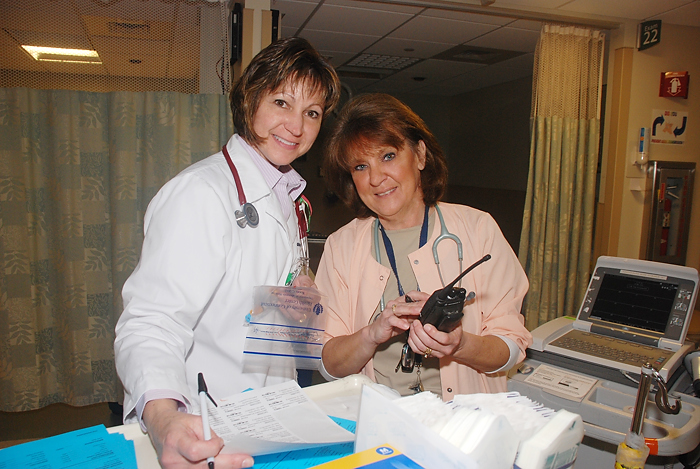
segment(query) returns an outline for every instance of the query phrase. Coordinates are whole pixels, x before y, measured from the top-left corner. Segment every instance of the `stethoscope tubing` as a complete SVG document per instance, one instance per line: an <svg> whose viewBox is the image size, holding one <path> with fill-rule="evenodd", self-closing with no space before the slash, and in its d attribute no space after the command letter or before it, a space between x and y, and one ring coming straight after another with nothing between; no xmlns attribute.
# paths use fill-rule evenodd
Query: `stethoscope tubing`
<svg viewBox="0 0 700 469"><path fill-rule="evenodd" d="M259 216L256 209L252 204L248 203L243 189L239 174L231 158L225 145L222 148L222 152L233 176L241 209L234 212L238 224L241 228L245 228L246 226L257 227L259 220Z"/></svg>
<svg viewBox="0 0 700 469"><path fill-rule="evenodd" d="M236 167L231 158L225 144L222 151L233 177L241 209L234 211L237 224L242 228L249 226L254 228L258 226L260 219L257 210L252 204L247 202L240 177ZM302 197L304 204L295 201L294 208L296 213L299 231L299 243L301 254L300 261L308 268L309 257L308 250L308 241L307 237L309 220L306 215L304 206L308 207L309 212L311 212L311 206L308 200L303 195ZM293 280L302 270L302 265L293 273L289 277L286 284L290 284Z"/></svg>
<svg viewBox="0 0 700 469"><path fill-rule="evenodd" d="M463 246L459 237L449 232L447 229L441 210L436 203L435 208L438 215L439 221L441 227L440 234L433 243L432 248L433 257L437 268L442 285L445 286L442 274L437 247L440 242L447 239L453 240L457 246L460 273L462 271L463 263ZM379 220L375 219L373 223L373 232L375 256L376 261L381 263L381 256L379 242ZM380 300L380 311L385 310L385 301L382 293Z"/></svg>

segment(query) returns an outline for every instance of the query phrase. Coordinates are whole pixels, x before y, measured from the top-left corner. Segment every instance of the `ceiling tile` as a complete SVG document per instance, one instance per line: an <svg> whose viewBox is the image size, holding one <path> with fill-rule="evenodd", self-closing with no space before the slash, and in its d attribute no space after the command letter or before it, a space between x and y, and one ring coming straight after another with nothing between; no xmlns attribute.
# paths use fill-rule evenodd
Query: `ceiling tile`
<svg viewBox="0 0 700 469"><path fill-rule="evenodd" d="M488 70L484 71L480 70L476 73L486 73L489 79L501 80L499 82L511 81L517 79L533 75L533 69L524 67L509 67L505 62L488 66Z"/></svg>
<svg viewBox="0 0 700 469"><path fill-rule="evenodd" d="M280 27L280 37L283 38L290 37L294 37L296 34L298 28L297 28L286 26L285 27L284 22L281 29Z"/></svg>
<svg viewBox="0 0 700 469"><path fill-rule="evenodd" d="M281 23L284 29L286 27L293 28L295 32L305 22L316 7L316 3L309 3L300 1L284 0L275 0L275 5L271 7L279 10L281 14Z"/></svg>
<svg viewBox="0 0 700 469"><path fill-rule="evenodd" d="M389 55L403 57L408 57L429 58L452 47L452 45L432 42L428 42L410 39L401 39L388 37L380 40L367 49L366 52L374 54Z"/></svg>
<svg viewBox="0 0 700 469"><path fill-rule="evenodd" d="M106 4L102 2L96 4L93 0L71 0L76 4L78 9L82 15L93 15L97 14L114 18L124 21L159 21L172 22L174 19L175 3L153 0L123 1L111 2ZM201 8L219 8L218 4L204 4Z"/></svg>
<svg viewBox="0 0 700 469"><path fill-rule="evenodd" d="M323 5L334 5L368 9L378 11L386 11L398 13L417 14L424 8L421 7L397 4L389 3L380 3L372 1L344 0L326 0Z"/></svg>
<svg viewBox="0 0 700 469"><path fill-rule="evenodd" d="M164 56L145 55L139 56L140 63L133 63L129 62L134 58L131 54L109 53L104 54L103 58L103 63L110 76L126 76L156 78L163 78L167 77L168 58Z"/></svg>
<svg viewBox="0 0 700 469"><path fill-rule="evenodd" d="M462 75L444 81L433 86L424 87L416 91L416 93L421 94L448 96L454 96L478 89L483 87L483 80L479 77L474 77L470 75Z"/></svg>
<svg viewBox="0 0 700 469"><path fill-rule="evenodd" d="M87 64L65 63L46 62L43 64L48 72L63 73L80 75L84 76L97 75L107 75L107 71L104 66L104 64Z"/></svg>
<svg viewBox="0 0 700 469"><path fill-rule="evenodd" d="M678 8L650 18L648 19L660 19L664 22L681 25L697 27L700 27L700 1L695 1L693 2Z"/></svg>
<svg viewBox="0 0 700 469"><path fill-rule="evenodd" d="M340 75L341 83L349 86L353 92L353 96L355 96L359 93L365 91L366 87L376 82L376 80L353 77L347 77Z"/></svg>
<svg viewBox="0 0 700 469"><path fill-rule="evenodd" d="M92 41L99 55L106 53L115 53L127 55L132 55L136 58L141 58L141 56L168 56L170 52L170 43L166 41L147 40L116 37L93 36Z"/></svg>
<svg viewBox="0 0 700 469"><path fill-rule="evenodd" d="M528 10L545 9L555 9L566 4L569 0L498 0L496 4L498 7L507 9L512 8Z"/></svg>
<svg viewBox="0 0 700 469"><path fill-rule="evenodd" d="M176 34L173 34L172 51L169 56L168 69L168 77L175 78L193 78L199 76L200 58L200 35L199 28L188 25L178 26Z"/></svg>
<svg viewBox="0 0 700 469"><path fill-rule="evenodd" d="M398 77L409 77L422 76L426 78L426 82L436 83L444 80L450 78L470 72L483 67L485 65L462 62L457 62L442 60L425 60L406 69L401 71L394 75Z"/></svg>
<svg viewBox="0 0 700 469"><path fill-rule="evenodd" d="M373 83L363 89L364 92L387 93L409 93L424 86L420 83L415 81L402 79L393 79L389 78Z"/></svg>
<svg viewBox="0 0 700 469"><path fill-rule="evenodd" d="M389 37L396 38L412 39L419 38L425 41L432 42L445 43L454 45L463 43L482 35L497 28L498 26L457 21L439 18L435 18L420 16L410 21L392 33Z"/></svg>
<svg viewBox="0 0 700 469"><path fill-rule="evenodd" d="M353 53L343 52L338 51L324 50L321 49L317 51L328 60L329 60L332 66L338 68L357 55L358 54Z"/></svg>
<svg viewBox="0 0 700 469"><path fill-rule="evenodd" d="M450 96L533 73L533 53L541 27L540 21L518 18L518 11L527 11L529 15L551 15L575 18L614 20L621 17L633 19L660 19L667 23L700 27L700 0L496 0L492 10L499 10L499 16L488 15L489 7L483 8L484 13L457 11L465 5L481 6L481 0L447 0L439 6L399 5L400 0L271 0L271 7L282 12L281 31L283 36L293 36L305 25L299 35L310 40L338 68L361 53L417 58L422 60L408 69L386 77L372 89L387 91L411 90L415 93ZM200 12L218 13L221 4L212 1L144 0L0 0L0 27L15 32L17 37L43 44L90 48L93 43L105 61L104 67L53 64L51 69L64 73L89 73L152 77L193 78L199 73L199 42L202 36L199 27ZM527 53L492 66L477 68L472 64L430 59L438 54L462 43L481 47L513 50ZM0 62L4 68L46 70L46 66L35 61L17 47L17 39L0 30ZM103 31L110 22L149 23L151 34L148 38L132 34ZM368 79L343 77L343 82L352 83L353 89L365 90L374 82ZM425 82L415 82L413 76L426 76ZM211 47L219 47L218 39L213 39ZM141 60L140 64L128 63L133 58ZM92 43L85 35L93 35Z"/></svg>
<svg viewBox="0 0 700 469"><path fill-rule="evenodd" d="M470 74L472 78L480 82L482 87L493 86L493 85L510 81L520 78L524 76L532 75L532 70L527 71L512 69L503 65L503 63L499 63L475 71Z"/></svg>
<svg viewBox="0 0 700 469"><path fill-rule="evenodd" d="M167 78L174 78L193 79L199 77L199 68L200 66L199 55L191 54L180 54L174 53L168 62L167 73Z"/></svg>
<svg viewBox="0 0 700 469"><path fill-rule="evenodd" d="M434 8L430 8L421 14L421 16L438 18L442 18L481 24L504 25L513 22L514 18L499 16L495 16L483 14L464 12Z"/></svg>
<svg viewBox="0 0 700 469"><path fill-rule="evenodd" d="M300 35L308 40L318 49L336 50L342 52L356 53L365 49L371 44L379 39L379 36L370 36L312 30L305 28Z"/></svg>
<svg viewBox="0 0 700 469"><path fill-rule="evenodd" d="M171 40L173 33L174 21L140 20L126 20L119 18L101 15L86 15L82 17L87 30L87 34L94 36L104 36L141 39L148 40Z"/></svg>
<svg viewBox="0 0 700 469"><path fill-rule="evenodd" d="M178 6L175 22L179 25L183 24L198 28L199 24L199 8L197 4L183 3Z"/></svg>
<svg viewBox="0 0 700 469"><path fill-rule="evenodd" d="M689 0L665 0L661 1L655 0L573 0L558 9L564 12L572 12L615 17L638 19L644 19L683 5L689 3Z"/></svg>
<svg viewBox="0 0 700 469"><path fill-rule="evenodd" d="M16 45L0 44L0 68L7 70L23 70L40 72L45 70L41 63L35 60Z"/></svg>
<svg viewBox="0 0 700 469"><path fill-rule="evenodd" d="M82 35L76 35L53 33L48 33L33 31L9 29L5 31L14 38L19 44L40 46L66 48L73 49L92 49L92 45L86 36Z"/></svg>
<svg viewBox="0 0 700 469"><path fill-rule="evenodd" d="M58 0L48 3L44 0L24 0L19 2L4 1L0 3L0 12L7 13L12 10L19 11L32 11L39 12L48 11L52 9L65 9L70 6L69 0Z"/></svg>
<svg viewBox="0 0 700 469"><path fill-rule="evenodd" d="M535 21L522 19L519 19L507 25L508 27L520 29L526 29L536 31L541 31L543 22L539 21Z"/></svg>
<svg viewBox="0 0 700 469"><path fill-rule="evenodd" d="M494 65L498 65L507 68L528 71L532 75L534 64L534 53L527 53L522 55L512 58Z"/></svg>
<svg viewBox="0 0 700 469"><path fill-rule="evenodd" d="M484 35L467 43L469 45L498 49L526 52L534 52L540 35L539 31L534 31L504 27Z"/></svg>
<svg viewBox="0 0 700 469"><path fill-rule="evenodd" d="M4 29L0 29L0 46L6 46L19 47L19 45L16 39L12 36L5 30Z"/></svg>
<svg viewBox="0 0 700 469"><path fill-rule="evenodd" d="M411 19L413 15L407 14L330 5L324 4L309 21L305 28L320 31L329 31L341 33L348 33L377 36L384 36L405 22Z"/></svg>
<svg viewBox="0 0 700 469"><path fill-rule="evenodd" d="M10 29L25 30L29 30L40 33L50 33L65 34L68 32L75 34L83 34L83 28L79 18L69 9L62 8L62 5L50 3L46 4L44 9L39 11L33 8L7 8L6 4L10 4L14 2L2 1L3 6L0 9L0 27ZM24 2L17 2L16 5L24 5Z"/></svg>

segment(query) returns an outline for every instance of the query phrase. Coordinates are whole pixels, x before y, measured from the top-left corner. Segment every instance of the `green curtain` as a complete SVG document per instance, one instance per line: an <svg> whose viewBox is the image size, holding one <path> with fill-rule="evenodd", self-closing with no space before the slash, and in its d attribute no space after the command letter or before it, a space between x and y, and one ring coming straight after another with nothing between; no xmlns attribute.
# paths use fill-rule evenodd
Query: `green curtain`
<svg viewBox="0 0 700 469"><path fill-rule="evenodd" d="M523 305L526 327L531 330L544 323L563 315L576 315L589 281L592 250L600 124L600 100L604 36L598 32L582 28L545 25L535 55L535 71L533 79L533 103L531 119L531 143L528 182L519 251L519 258L530 280L530 288Z"/></svg>
<svg viewBox="0 0 700 469"><path fill-rule="evenodd" d="M227 98L220 95L191 95L168 92L123 92L97 93L63 90L38 90L23 88L0 89L0 411L29 410L60 402L78 406L121 399L121 389L115 371L113 349L115 323L122 310L121 287L138 261L143 235L143 215L148 204L162 184L190 164L218 151L233 132Z"/></svg>

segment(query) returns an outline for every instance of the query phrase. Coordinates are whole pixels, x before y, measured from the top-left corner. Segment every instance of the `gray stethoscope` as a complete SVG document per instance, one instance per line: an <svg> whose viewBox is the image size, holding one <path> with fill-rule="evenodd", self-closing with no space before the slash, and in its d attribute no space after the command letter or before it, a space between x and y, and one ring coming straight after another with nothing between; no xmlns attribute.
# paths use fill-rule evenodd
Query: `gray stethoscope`
<svg viewBox="0 0 700 469"><path fill-rule="evenodd" d="M222 151L225 157L227 163L232 173L235 183L238 195L239 202L241 206L241 210L236 210L234 213L237 223L241 228L245 228L246 226L257 227L259 220L259 214L253 205L247 202L242 186L238 172L229 155L226 146L222 146Z"/></svg>
<svg viewBox="0 0 700 469"><path fill-rule="evenodd" d="M449 232L446 227L442 213L438 205L436 203L435 207L439 220L441 229L440 234L433 243L432 248L433 257L438 271L440 280L444 288L445 284L442 274L437 247L440 242L447 239L453 240L457 246L460 273L462 271L463 263L463 248L462 243L459 237ZM379 220L375 219L373 226L373 230L375 254L376 261L381 263L381 257L379 243ZM385 304L383 296L380 299L380 311L385 310Z"/></svg>

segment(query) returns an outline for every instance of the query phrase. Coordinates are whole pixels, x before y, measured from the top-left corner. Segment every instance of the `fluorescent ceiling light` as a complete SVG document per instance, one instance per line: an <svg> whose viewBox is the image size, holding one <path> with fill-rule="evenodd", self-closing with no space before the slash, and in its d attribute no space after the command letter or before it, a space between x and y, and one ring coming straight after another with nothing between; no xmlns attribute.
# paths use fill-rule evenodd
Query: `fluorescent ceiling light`
<svg viewBox="0 0 700 469"><path fill-rule="evenodd" d="M43 61L73 63L102 64L102 62L97 52L93 50L77 49L70 49L36 46L22 45L21 47L31 55L36 61Z"/></svg>

